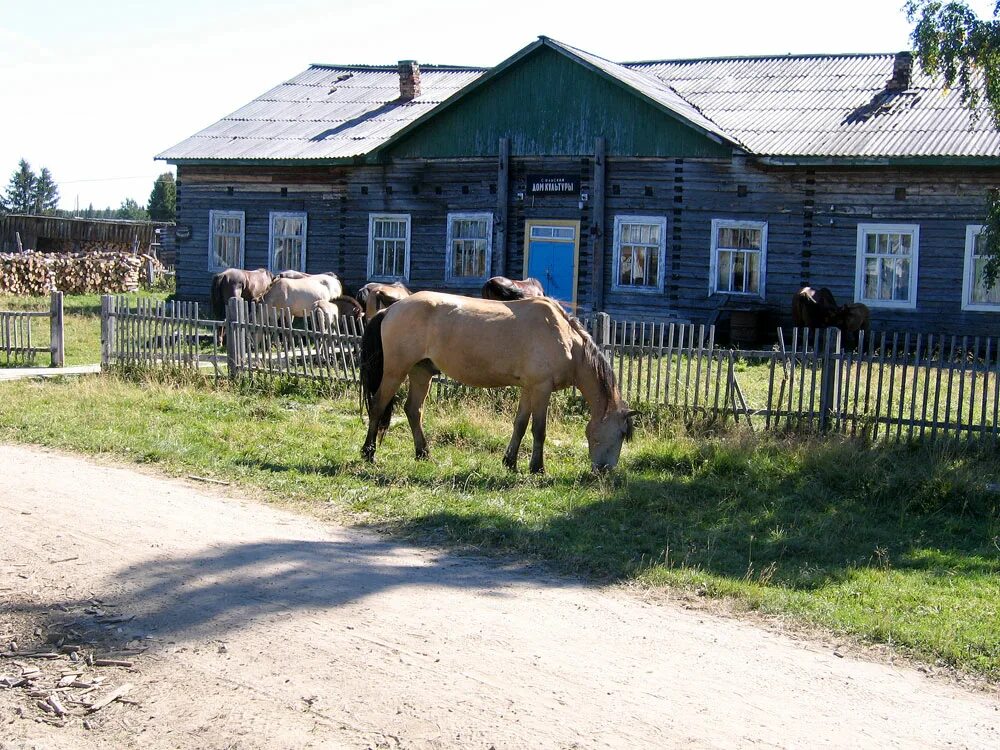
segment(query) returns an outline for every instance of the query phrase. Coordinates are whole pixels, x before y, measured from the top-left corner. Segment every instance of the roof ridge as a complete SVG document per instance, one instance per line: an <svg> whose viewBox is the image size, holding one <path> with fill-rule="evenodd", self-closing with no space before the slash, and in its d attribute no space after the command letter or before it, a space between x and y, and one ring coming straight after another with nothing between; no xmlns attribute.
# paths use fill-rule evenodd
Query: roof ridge
<svg viewBox="0 0 1000 750"><path fill-rule="evenodd" d="M659 59L621 62L617 64L627 67L632 66L662 64L719 62L745 60L749 61L762 60L781 60L835 58L894 57L898 52L858 52L854 53L811 53L797 54L789 53L781 54L717 56L696 58Z"/></svg>
<svg viewBox="0 0 1000 750"><path fill-rule="evenodd" d="M365 64L309 63L309 69L318 68L344 70L379 71L394 72L398 70L398 64L387 64L381 65ZM454 71L479 71L484 72L490 69L489 67L422 63L418 63L421 70Z"/></svg>

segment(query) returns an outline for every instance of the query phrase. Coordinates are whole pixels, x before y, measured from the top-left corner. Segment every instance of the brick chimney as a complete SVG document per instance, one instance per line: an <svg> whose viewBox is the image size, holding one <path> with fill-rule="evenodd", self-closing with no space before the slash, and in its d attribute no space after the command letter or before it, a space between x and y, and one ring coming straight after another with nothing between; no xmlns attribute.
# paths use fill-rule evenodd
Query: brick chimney
<svg viewBox="0 0 1000 750"><path fill-rule="evenodd" d="M913 59L912 53L908 51L897 52L894 60L892 77L886 82L886 89L890 91L902 91L910 88Z"/></svg>
<svg viewBox="0 0 1000 750"><path fill-rule="evenodd" d="M421 92L420 77L420 71L418 63L414 60L404 60L398 62L398 68L400 80L400 100L409 101L419 96Z"/></svg>

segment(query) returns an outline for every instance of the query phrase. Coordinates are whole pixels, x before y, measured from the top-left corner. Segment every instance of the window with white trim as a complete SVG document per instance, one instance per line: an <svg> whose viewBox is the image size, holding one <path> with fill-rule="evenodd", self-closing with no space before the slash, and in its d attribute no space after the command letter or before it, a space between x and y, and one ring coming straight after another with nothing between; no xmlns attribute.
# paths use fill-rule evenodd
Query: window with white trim
<svg viewBox="0 0 1000 750"><path fill-rule="evenodd" d="M966 236L962 310L1000 312L1000 279L991 286L987 286L983 273L989 257L986 252L982 225L967 225Z"/></svg>
<svg viewBox="0 0 1000 750"><path fill-rule="evenodd" d="M274 273L290 270L305 271L306 252L307 216L304 212L270 212L269 244L269 269Z"/></svg>
<svg viewBox="0 0 1000 750"><path fill-rule="evenodd" d="M368 278L387 281L408 280L410 260L410 214L370 214L369 231Z"/></svg>
<svg viewBox="0 0 1000 750"><path fill-rule="evenodd" d="M768 222L712 219L712 234L710 280L710 292L717 293L764 296Z"/></svg>
<svg viewBox="0 0 1000 750"><path fill-rule="evenodd" d="M446 276L450 281L463 282L484 281L489 277L492 260L492 251L493 217L492 213L448 213L447 238Z"/></svg>
<svg viewBox="0 0 1000 750"><path fill-rule="evenodd" d="M242 268L244 263L245 214L241 211L225 211L211 210L210 215L208 267L210 271L221 271L231 267Z"/></svg>
<svg viewBox="0 0 1000 750"><path fill-rule="evenodd" d="M919 226L908 224L859 224L857 235L857 255L855 301L874 307L901 308L911 309L916 308L917 275L919 244Z"/></svg>
<svg viewBox="0 0 1000 750"><path fill-rule="evenodd" d="M662 291L664 280L666 217L652 216L634 216L620 215L615 217L613 253L613 288L637 291Z"/></svg>

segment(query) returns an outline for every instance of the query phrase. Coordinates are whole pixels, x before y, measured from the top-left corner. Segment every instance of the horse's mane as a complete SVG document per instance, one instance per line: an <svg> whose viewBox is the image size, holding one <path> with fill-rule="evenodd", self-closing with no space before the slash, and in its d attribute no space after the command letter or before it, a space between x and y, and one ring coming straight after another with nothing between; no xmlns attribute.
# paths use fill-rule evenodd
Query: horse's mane
<svg viewBox="0 0 1000 750"><path fill-rule="evenodd" d="M591 336L579 319L565 312L562 307L557 305L571 327L581 337L585 361L596 373L599 387L602 393L609 402L616 401L617 389L614 373L609 363L599 349Z"/></svg>

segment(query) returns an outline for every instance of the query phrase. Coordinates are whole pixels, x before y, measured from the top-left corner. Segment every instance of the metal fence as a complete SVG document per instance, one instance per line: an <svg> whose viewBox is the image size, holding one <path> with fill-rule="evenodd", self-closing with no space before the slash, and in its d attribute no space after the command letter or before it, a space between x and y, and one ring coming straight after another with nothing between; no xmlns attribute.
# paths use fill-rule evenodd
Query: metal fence
<svg viewBox="0 0 1000 750"><path fill-rule="evenodd" d="M856 349L843 349L837 329L778 331L778 344L769 350L743 351L717 345L714 326L617 321L602 313L583 321L614 370L623 397L632 407L663 409L689 420L736 420L753 430L830 432L892 440L926 437L997 438L1000 397L1000 343L999 339L915 334L862 335ZM231 299L225 322L201 319L195 303L137 303L131 306L122 298L104 298L105 364L140 363L212 368L218 376L303 378L329 383L357 384L362 324L350 317L330 322L312 315L297 323L284 311ZM466 388L440 376L432 393L438 396L464 392Z"/></svg>
<svg viewBox="0 0 1000 750"><path fill-rule="evenodd" d="M29 311L0 311L0 352L4 356L6 365L36 365L38 355L49 354L51 367L63 367L65 359L64 352L64 325L63 292L55 291L50 294L49 310ZM45 324L42 319L48 319L47 343L41 343L45 336L39 334L45 332ZM40 325L33 325L33 321L38 321Z"/></svg>

